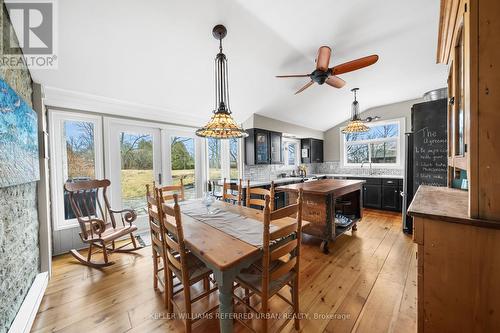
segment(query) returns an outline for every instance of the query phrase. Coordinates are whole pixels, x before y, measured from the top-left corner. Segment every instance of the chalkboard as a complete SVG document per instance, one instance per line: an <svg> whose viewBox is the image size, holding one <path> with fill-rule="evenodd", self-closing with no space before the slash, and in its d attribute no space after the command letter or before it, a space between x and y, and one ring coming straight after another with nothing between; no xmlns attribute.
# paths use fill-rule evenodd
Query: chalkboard
<svg viewBox="0 0 500 333"><path fill-rule="evenodd" d="M416 104L412 107L413 156L413 186L415 192L420 185L447 186L447 110L447 98L434 101Z"/></svg>

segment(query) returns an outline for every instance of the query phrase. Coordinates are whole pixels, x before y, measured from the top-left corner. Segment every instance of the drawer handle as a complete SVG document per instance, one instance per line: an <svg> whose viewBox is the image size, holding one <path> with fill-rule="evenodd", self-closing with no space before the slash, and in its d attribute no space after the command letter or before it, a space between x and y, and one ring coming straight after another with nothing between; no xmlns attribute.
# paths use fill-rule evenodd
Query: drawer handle
<svg viewBox="0 0 500 333"><path fill-rule="evenodd" d="M393 184L395 182L391 181L387 181L388 184Z"/></svg>

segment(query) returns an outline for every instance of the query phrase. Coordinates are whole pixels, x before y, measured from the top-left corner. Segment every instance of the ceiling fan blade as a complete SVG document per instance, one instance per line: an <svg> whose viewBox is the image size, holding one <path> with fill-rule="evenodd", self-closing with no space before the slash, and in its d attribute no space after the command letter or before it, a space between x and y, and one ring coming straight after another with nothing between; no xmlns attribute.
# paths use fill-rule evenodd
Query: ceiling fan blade
<svg viewBox="0 0 500 333"><path fill-rule="evenodd" d="M365 57L354 60L335 66L332 68L330 70L333 75L337 75L357 70L371 65L377 62L379 57L377 56L379 55L371 55Z"/></svg>
<svg viewBox="0 0 500 333"><path fill-rule="evenodd" d="M326 46L321 46L318 50L318 52L316 62L316 69L323 71L327 71L328 70L329 60L330 62L331 51L330 47Z"/></svg>
<svg viewBox="0 0 500 333"><path fill-rule="evenodd" d="M329 76L325 82L326 83L331 86L337 88L342 88L346 83L344 80L336 76L332 75L330 76Z"/></svg>
<svg viewBox="0 0 500 333"><path fill-rule="evenodd" d="M315 82L311 80L310 82L309 82L301 88L295 93L295 95L300 93L309 87Z"/></svg>
<svg viewBox="0 0 500 333"><path fill-rule="evenodd" d="M300 74L296 75L280 75L274 76L277 78L283 78L300 77L310 77L310 74Z"/></svg>

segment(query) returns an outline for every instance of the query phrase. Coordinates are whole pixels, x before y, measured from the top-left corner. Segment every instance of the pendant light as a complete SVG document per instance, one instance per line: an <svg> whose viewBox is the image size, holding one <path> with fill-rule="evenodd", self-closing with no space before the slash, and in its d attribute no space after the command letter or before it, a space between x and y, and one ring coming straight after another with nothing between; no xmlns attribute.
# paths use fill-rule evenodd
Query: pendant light
<svg viewBox="0 0 500 333"><path fill-rule="evenodd" d="M219 40L219 52L216 56L215 61L215 108L209 122L203 127L196 131L196 136L221 139L238 138L248 137L248 133L232 119L229 103L227 58L223 52L222 45L222 39L226 36L227 32L226 28L222 25L218 25L214 27L212 32L214 37Z"/></svg>
<svg viewBox="0 0 500 333"><path fill-rule="evenodd" d="M364 124L364 122L360 119L359 114L359 104L356 98L357 96L356 94L359 89L360 88L354 88L351 90L354 94L354 101L352 102L351 119L348 124L343 130L342 128L342 133L351 133L366 132L370 130L370 128Z"/></svg>

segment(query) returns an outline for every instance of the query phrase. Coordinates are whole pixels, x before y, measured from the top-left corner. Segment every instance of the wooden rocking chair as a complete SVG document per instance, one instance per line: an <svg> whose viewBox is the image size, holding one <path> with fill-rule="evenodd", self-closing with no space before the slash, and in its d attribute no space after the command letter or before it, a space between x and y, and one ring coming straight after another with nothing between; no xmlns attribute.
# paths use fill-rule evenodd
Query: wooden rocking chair
<svg viewBox="0 0 500 333"><path fill-rule="evenodd" d="M96 268L106 267L115 263L108 259L108 252L130 252L140 249L133 234L138 229L133 223L138 216L134 210L126 209L118 211L111 209L107 195L107 189L110 185L110 181L106 179L101 180L95 180L81 181L73 183L67 183L63 186L68 193L68 197L73 211L79 223L81 231L79 234L83 242L89 245L87 258L81 255L75 248L69 252L81 263ZM131 241L118 247L115 247L115 241L127 235L130 236ZM92 255L101 251L103 255L103 261L99 262L92 261ZM117 226L115 214L119 214L122 225ZM99 247L97 251L93 252L93 247ZM126 246L132 244L133 247L125 248ZM111 243L111 247L107 246Z"/></svg>

